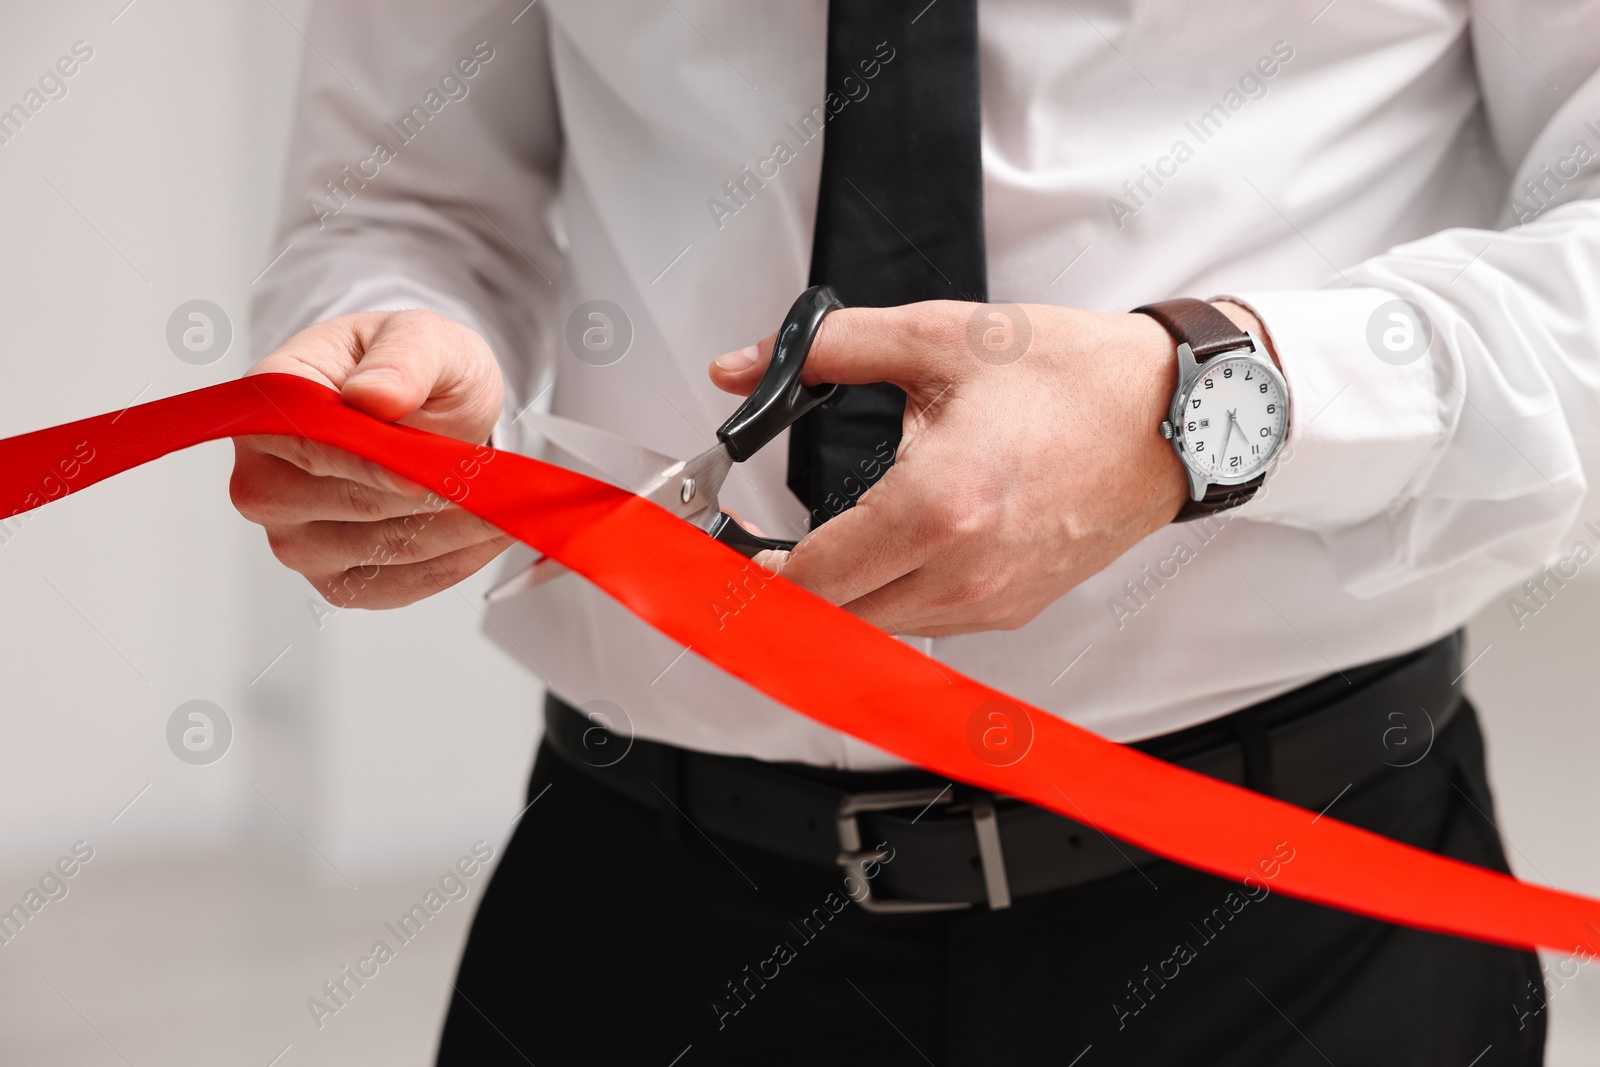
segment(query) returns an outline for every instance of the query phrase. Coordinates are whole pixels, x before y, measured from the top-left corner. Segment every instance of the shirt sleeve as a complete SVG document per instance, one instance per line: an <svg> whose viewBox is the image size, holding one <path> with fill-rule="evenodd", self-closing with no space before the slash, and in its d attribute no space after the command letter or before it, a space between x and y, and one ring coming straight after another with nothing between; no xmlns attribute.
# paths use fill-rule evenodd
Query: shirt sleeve
<svg viewBox="0 0 1600 1067"><path fill-rule="evenodd" d="M1499 229L1452 229L1406 244L1342 270L1333 287L1310 291L1241 292L1233 296L1261 319L1280 358L1295 407L1284 453L1259 494L1239 511L1241 517L1315 532L1328 548L1342 586L1357 596L1373 596L1444 571L1469 558L1502 565L1508 585L1555 558L1584 501L1589 477L1600 471L1600 199L1600 44L1600 26L1580 33L1570 26L1539 55L1554 71L1575 78L1576 91L1541 107L1552 86L1525 65L1511 71L1506 48L1528 52L1529 43L1494 38L1480 10L1474 37L1489 124L1513 176ZM1510 12L1487 3L1501 27L1516 28Z"/></svg>
<svg viewBox="0 0 1600 1067"><path fill-rule="evenodd" d="M565 253L555 201L562 145L543 10L483 0L442 5L423 0L316 0L309 17L278 227L269 254L278 256L254 283L252 344L259 358L311 323L360 310L430 309L471 327L489 342L507 377L507 412L517 411L548 384L553 370L548 337ZM511 419L503 414L494 439L503 446L514 446Z"/></svg>

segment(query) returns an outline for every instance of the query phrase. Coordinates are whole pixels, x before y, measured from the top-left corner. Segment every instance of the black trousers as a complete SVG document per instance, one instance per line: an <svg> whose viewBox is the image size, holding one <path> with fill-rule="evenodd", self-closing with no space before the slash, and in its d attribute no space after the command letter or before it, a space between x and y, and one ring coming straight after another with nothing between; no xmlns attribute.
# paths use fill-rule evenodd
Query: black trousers
<svg viewBox="0 0 1600 1067"><path fill-rule="evenodd" d="M1534 955L1392 926L1161 863L1050 894L1021 898L1010 909L904 916L868 914L846 900L843 877L685 829L676 842L662 834L660 816L579 772L545 746L534 767L529 798L549 789L522 819L479 906L438 1052L443 1067L729 1064L1094 1065L1533 1065L1542 1062L1544 1015L1525 1015L1542 980ZM1476 716L1464 706L1418 765L1388 771L1341 797L1330 815L1432 851L1504 872Z"/></svg>

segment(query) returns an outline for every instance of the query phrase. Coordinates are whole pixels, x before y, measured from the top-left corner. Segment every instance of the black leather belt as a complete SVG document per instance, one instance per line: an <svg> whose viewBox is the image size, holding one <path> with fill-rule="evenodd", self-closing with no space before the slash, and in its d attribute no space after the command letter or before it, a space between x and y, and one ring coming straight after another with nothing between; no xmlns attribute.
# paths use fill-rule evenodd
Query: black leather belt
<svg viewBox="0 0 1600 1067"><path fill-rule="evenodd" d="M551 694L546 706L546 739L551 748L574 766L665 816L664 826L684 817L702 831L819 867L855 871L858 902L868 911L896 912L1008 906L1012 898L1074 886L1155 861L1156 857L1034 805L948 781L918 769L854 772L710 754L611 733L598 721ZM1420 761L1460 706L1461 636L1459 632L1411 654L1339 672L1278 697L1201 725L1130 746L1206 775L1254 789L1315 811L1384 770Z"/></svg>

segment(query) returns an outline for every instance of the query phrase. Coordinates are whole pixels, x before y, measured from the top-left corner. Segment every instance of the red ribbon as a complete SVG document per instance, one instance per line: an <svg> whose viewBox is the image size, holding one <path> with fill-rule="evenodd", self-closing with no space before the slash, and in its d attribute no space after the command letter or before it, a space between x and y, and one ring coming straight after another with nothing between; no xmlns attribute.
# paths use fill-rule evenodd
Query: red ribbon
<svg viewBox="0 0 1600 1067"><path fill-rule="evenodd" d="M1143 755L951 671L790 582L766 579L734 619L720 619L708 605L720 601L730 581L743 588L755 568L748 561L677 518L634 495L562 468L381 421L348 408L330 389L291 375L259 375L0 441L0 514L14 515L176 450L214 439L249 434L297 435L354 452L435 491L587 578L652 626L778 701L808 716L939 774L1035 803L1171 860L1232 880L1257 878L1282 841L1294 849L1293 863L1278 865L1272 887L1292 896L1398 924L1521 948L1544 947L1592 957L1600 940L1600 901L1536 885L1414 848ZM1010 766L993 766L968 739L975 711L997 702L1032 730L1032 748Z"/></svg>

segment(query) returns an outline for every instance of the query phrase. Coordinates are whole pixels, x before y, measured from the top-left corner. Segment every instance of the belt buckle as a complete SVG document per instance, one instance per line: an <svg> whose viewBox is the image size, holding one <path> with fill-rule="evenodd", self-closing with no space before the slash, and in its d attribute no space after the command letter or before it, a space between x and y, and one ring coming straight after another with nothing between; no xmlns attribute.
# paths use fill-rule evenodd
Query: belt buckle
<svg viewBox="0 0 1600 1067"><path fill-rule="evenodd" d="M884 811L919 807L924 809L954 800L950 785L938 790L930 789L847 794L841 799L836 814L836 826L841 849L835 861L856 879L862 894L856 901L864 911L880 914L905 914L952 911L971 908L970 901L928 902L874 897L865 868L868 863L882 863L891 853L876 849L863 849L858 816L861 812ZM985 792L973 798L972 815L990 910L1009 907L1011 902L992 797Z"/></svg>

